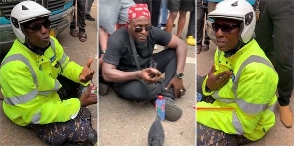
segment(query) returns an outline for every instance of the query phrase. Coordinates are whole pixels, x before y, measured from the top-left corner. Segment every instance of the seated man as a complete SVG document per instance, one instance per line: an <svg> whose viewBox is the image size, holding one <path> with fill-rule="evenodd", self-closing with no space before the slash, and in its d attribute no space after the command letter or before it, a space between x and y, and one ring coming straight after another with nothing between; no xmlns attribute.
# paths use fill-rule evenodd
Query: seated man
<svg viewBox="0 0 295 147"><path fill-rule="evenodd" d="M253 37L256 22L253 8L246 0L225 0L216 5L216 10L209 13L208 17L214 20L212 27L215 32L218 49L216 51L214 59L214 63L211 70L206 77L197 77L197 92L202 93L202 101L197 103L197 111L196 115L197 127L197 145L218 145L227 146L232 145L236 146L261 139L265 135L268 130L274 126L275 122L274 106L277 100L276 93L276 89L278 81L278 76L273 66L261 48Z"/></svg>
<svg viewBox="0 0 295 147"><path fill-rule="evenodd" d="M182 81L186 57L187 49L186 43L177 37L151 25L150 13L146 4L135 4L129 8L128 15L129 22L126 27L123 27L114 32L110 37L108 41L107 49L103 58L102 74L104 79L109 82L114 82L113 87L114 91L121 97L128 100L145 101L152 101L156 99L159 94L164 95L166 102L166 119L170 121L176 121L182 116L182 110L174 104L174 99L183 95L184 95L185 89ZM154 46L156 44L169 47L159 53L153 54ZM165 72L165 80L161 79L161 73ZM137 62L134 57L138 58L138 65ZM133 53L134 51L138 53Z"/></svg>
<svg viewBox="0 0 295 147"><path fill-rule="evenodd" d="M13 31L17 38L10 50L2 62L0 72L0 84L2 93L4 97L3 106L3 110L7 117L14 123L20 126L24 126L34 130L39 138L52 145L94 145L97 141L97 132L92 128L90 111L85 106L97 103L97 95L89 92L93 85L88 86L88 89L84 88L82 93L78 94L77 88L81 85L87 86L89 81L92 79L94 72L90 67L93 60L89 60L86 67L82 67L74 62L70 61L68 56L64 52L63 48L55 38L49 36L50 26L50 22L49 18L50 12L42 6L33 1L23 1L15 6L11 13L11 23Z"/></svg>

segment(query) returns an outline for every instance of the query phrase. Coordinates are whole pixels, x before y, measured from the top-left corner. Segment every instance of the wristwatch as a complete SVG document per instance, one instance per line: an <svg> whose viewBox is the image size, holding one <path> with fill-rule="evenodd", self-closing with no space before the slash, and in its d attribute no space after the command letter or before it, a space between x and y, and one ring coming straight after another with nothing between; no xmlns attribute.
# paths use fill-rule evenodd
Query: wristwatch
<svg viewBox="0 0 295 147"><path fill-rule="evenodd" d="M105 54L106 51L104 50L100 51L103 53L100 54Z"/></svg>
<svg viewBox="0 0 295 147"><path fill-rule="evenodd" d="M182 79L184 75L183 73L176 73L176 77L179 77L177 78Z"/></svg>

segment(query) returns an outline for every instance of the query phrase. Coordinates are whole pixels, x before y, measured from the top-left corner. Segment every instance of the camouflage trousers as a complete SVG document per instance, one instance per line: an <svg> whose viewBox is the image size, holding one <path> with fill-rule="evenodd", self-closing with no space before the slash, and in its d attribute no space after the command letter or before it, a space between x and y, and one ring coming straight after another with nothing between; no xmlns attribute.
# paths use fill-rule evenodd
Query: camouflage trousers
<svg viewBox="0 0 295 147"><path fill-rule="evenodd" d="M94 145L97 141L97 132L92 128L90 111L86 108L82 107L79 112L79 113L75 118L70 120L66 122L59 122L42 125L35 124L31 124L27 126L29 128L33 130L38 137L47 143L51 145L84 145L82 146L89 145Z"/></svg>
<svg viewBox="0 0 295 147"><path fill-rule="evenodd" d="M227 134L219 130L217 130L207 127L206 126L199 123L197 123L197 128L196 132L197 136L196 135L197 146L233 146L242 145L251 142L250 140L241 135Z"/></svg>

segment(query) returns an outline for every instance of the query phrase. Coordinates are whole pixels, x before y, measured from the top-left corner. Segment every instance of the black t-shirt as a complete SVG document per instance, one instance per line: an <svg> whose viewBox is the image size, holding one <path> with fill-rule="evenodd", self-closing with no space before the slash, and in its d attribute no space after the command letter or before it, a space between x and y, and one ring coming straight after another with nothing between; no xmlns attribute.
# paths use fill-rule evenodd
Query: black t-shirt
<svg viewBox="0 0 295 147"><path fill-rule="evenodd" d="M115 65L116 65L118 70L125 71L136 71L137 67L133 56L128 34L126 27L122 27L116 31L109 37L106 52L103 58L103 61L110 64ZM154 49L154 45L157 44L164 46L166 46L170 41L172 37L172 35L156 27L152 27L152 29L147 37L147 41L143 43L139 43L135 41L134 42L137 52L139 59L140 65L142 69L147 68L149 65L152 54Z"/></svg>

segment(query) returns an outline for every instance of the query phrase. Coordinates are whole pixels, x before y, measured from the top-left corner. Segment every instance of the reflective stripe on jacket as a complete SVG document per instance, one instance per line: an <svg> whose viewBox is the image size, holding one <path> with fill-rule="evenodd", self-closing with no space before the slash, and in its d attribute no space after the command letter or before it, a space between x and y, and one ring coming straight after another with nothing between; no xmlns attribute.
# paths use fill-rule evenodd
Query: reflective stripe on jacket
<svg viewBox="0 0 295 147"><path fill-rule="evenodd" d="M31 123L38 124L46 124L54 122L64 122L70 120L71 116L75 116L78 112L80 108L80 102L77 98L73 98L61 101L57 92L62 86L56 78L60 74L78 83L82 84L79 80L79 75L84 68L73 62L69 61L69 57L64 52L63 48L55 38L51 37L50 39L51 45L44 53L44 55L37 55L17 40L15 40L13 46L4 59L1 64L0 77L1 91L4 97L3 105L3 109L8 118L18 125L23 126L27 125Z"/></svg>
<svg viewBox="0 0 295 147"><path fill-rule="evenodd" d="M274 68L269 60L254 39L247 44L231 57L224 57L224 52L222 52L217 49L214 59L216 70L215 74L228 70L230 70L234 73L228 83L218 90L210 92L205 91L206 82L208 77L208 75L204 81L202 87L204 95L210 95L217 100L212 104L201 102L196 103L198 108L204 107L215 108L208 111L200 110L196 114L198 122L211 128L217 129L229 134L238 134L244 136L250 140L254 141L262 138L265 134L275 123L274 105L277 101L276 92L278 80L278 76Z"/></svg>

